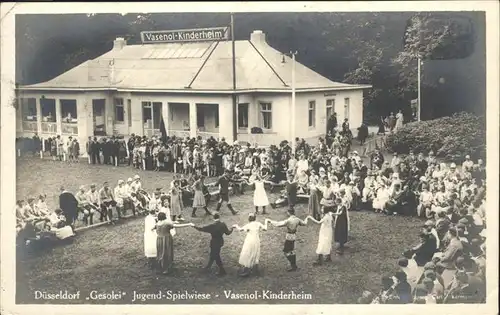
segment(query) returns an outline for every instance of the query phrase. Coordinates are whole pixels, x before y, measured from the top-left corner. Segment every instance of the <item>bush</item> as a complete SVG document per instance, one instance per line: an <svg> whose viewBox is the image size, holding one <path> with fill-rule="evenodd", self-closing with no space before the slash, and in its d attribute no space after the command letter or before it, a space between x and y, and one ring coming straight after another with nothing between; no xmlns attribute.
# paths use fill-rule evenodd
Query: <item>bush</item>
<svg viewBox="0 0 500 315"><path fill-rule="evenodd" d="M386 141L387 147L390 151L405 154L411 150L427 154L432 150L439 157L449 161L461 162L465 155L469 154L474 159L480 158L485 159L486 155L486 129L484 117L480 117L467 113L457 113L450 117L445 117L433 120L408 123L395 133L388 136Z"/></svg>

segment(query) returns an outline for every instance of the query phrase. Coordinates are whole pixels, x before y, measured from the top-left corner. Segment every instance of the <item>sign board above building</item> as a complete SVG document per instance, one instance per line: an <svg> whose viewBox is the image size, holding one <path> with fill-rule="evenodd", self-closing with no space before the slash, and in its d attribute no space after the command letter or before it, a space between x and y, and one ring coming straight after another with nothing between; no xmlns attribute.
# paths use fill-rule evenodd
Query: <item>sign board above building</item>
<svg viewBox="0 0 500 315"><path fill-rule="evenodd" d="M228 27L217 27L215 28L191 29L176 30L162 31L147 31L141 32L141 39L143 44L166 43L185 42L208 41L212 41L227 40L229 36Z"/></svg>

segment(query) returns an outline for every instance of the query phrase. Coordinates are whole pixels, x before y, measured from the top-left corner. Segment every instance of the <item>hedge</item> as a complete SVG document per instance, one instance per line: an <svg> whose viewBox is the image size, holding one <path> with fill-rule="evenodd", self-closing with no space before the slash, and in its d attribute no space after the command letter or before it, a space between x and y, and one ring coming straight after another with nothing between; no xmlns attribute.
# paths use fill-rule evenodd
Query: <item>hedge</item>
<svg viewBox="0 0 500 315"><path fill-rule="evenodd" d="M480 158L485 159L486 155L486 127L484 117L479 117L469 113L462 112L457 113L450 117L444 117L437 119L426 121L408 123L395 133L388 136L386 140L386 144L389 151L403 154L407 154L410 150L427 154L432 150L437 156L446 160L458 162L462 161L465 155L470 155L472 159L476 159Z"/></svg>

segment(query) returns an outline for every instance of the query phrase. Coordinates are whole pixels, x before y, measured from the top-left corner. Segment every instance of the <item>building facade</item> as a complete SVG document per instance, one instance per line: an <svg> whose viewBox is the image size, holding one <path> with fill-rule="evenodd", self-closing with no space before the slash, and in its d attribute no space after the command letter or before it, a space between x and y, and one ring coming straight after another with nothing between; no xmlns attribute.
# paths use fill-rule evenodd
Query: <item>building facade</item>
<svg viewBox="0 0 500 315"><path fill-rule="evenodd" d="M292 119L292 60L268 45L262 31L254 31L249 41L236 41L236 91L232 85L232 64L231 41L136 45L127 45L124 39L117 38L111 51L95 59L86 62L49 81L18 88L17 137L30 137L36 132L43 138L56 136L75 137L83 144L89 136L132 135L159 135L162 120L168 135L184 137L214 137L234 141L233 93L236 95L237 140L246 141L263 145L277 144L284 139L291 140L293 131L290 125L295 124L296 137L311 139L325 135L327 117L336 111L339 124L347 117L353 129L361 124L363 117L363 89L371 87L333 82L297 62L295 68L296 111L294 123ZM256 136L251 133L252 127L261 127L264 133Z"/></svg>

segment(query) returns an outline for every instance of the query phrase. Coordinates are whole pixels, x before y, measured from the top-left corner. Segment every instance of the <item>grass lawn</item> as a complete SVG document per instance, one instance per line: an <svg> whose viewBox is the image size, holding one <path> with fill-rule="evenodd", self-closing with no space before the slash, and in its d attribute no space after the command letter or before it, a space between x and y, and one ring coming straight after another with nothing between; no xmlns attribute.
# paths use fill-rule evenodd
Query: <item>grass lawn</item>
<svg viewBox="0 0 500 315"><path fill-rule="evenodd" d="M401 252L416 241L421 221L415 218L379 215L367 212L351 212L351 238L344 256L333 256L333 262L319 267L313 267L319 227L313 223L300 229L296 246L299 271L294 273L285 272L288 263L282 252L285 230L272 227L261 235L261 276L242 279L237 276L239 254L245 235L236 231L225 239L222 255L228 275L222 278L212 275L201 274L200 270L207 262L210 236L190 228L178 229L174 240L175 272L172 276L157 276L145 264L143 253L143 218L129 219L115 226L96 227L79 233L72 244L59 246L36 256L17 253L17 303L130 303L133 290L144 293L153 293L159 290L194 291L211 294L213 298L207 301L186 301L193 303L354 303L364 289L378 291L381 275L397 271L397 261ZM49 206L56 206L60 185L75 193L80 185L100 184L107 179L113 186L119 179L125 179L139 173L146 189L151 190L157 187L166 188L173 176L169 173L164 173L137 171L129 167L91 166L84 163L69 166L61 162L20 159L17 165L17 191L19 199L46 193ZM284 301L262 300L227 300L224 296L224 290L233 290L239 293L248 293L264 289L269 290L312 294L312 300L292 300ZM226 208L222 209L223 220L229 225L246 223L248 212L253 211L252 191L245 195L233 197L233 207L241 212L233 217ZM81 300L47 301L33 299L36 289L56 294L59 290L81 291ZM107 301L84 300L92 289L102 292L127 291L127 295L123 300ZM286 208L270 209L269 218L282 219L286 217ZM305 217L308 205L298 205L297 216ZM210 223L209 217L198 217L192 221L197 224ZM182 301L149 300L145 303L187 303ZM277 195L270 195L270 200L274 199Z"/></svg>

